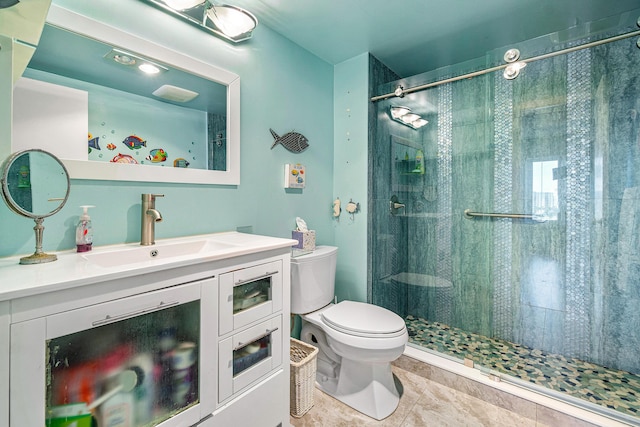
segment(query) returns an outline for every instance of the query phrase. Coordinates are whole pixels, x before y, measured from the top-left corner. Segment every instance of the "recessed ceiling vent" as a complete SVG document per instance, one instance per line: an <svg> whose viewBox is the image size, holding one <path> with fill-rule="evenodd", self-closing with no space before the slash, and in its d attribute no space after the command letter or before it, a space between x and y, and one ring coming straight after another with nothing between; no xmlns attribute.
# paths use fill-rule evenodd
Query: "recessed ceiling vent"
<svg viewBox="0 0 640 427"><path fill-rule="evenodd" d="M159 88L153 92L153 95L170 101L184 103L188 102L196 98L200 94L193 91L178 87L170 85L164 85Z"/></svg>

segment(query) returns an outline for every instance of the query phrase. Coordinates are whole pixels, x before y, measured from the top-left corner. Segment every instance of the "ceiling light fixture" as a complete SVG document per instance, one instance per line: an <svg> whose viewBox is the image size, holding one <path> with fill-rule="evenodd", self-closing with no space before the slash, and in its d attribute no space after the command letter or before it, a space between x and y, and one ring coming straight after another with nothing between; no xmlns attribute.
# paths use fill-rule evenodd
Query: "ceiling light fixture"
<svg viewBox="0 0 640 427"><path fill-rule="evenodd" d="M127 67L134 67L147 74L156 74L168 71L168 68L158 64L141 56L130 53L119 49L114 48L103 57L107 59L112 60L118 64Z"/></svg>
<svg viewBox="0 0 640 427"><path fill-rule="evenodd" d="M247 34L250 38L251 32L257 27L257 19L249 12L243 9L229 5L216 6L211 3L206 12L207 16L214 26L227 36L233 40L244 37Z"/></svg>
<svg viewBox="0 0 640 427"><path fill-rule="evenodd" d="M401 107L391 107L390 111L393 119L399 119L403 116L411 112L411 110L407 107L399 106Z"/></svg>
<svg viewBox="0 0 640 427"><path fill-rule="evenodd" d="M120 64L125 65L135 65L136 61L136 59L124 53L117 53L113 55L113 60Z"/></svg>
<svg viewBox="0 0 640 427"><path fill-rule="evenodd" d="M160 73L160 69L156 66L150 63L143 63L138 66L138 69L147 74L156 74Z"/></svg>
<svg viewBox="0 0 640 427"><path fill-rule="evenodd" d="M191 24L199 28L207 31L232 42L239 42L251 39L253 30L257 27L258 22L255 16L247 10L234 6L226 4L220 5L214 4L212 0L141 0L153 5L166 12L170 13Z"/></svg>
<svg viewBox="0 0 640 427"><path fill-rule="evenodd" d="M390 115L393 120L415 129L418 129L428 124L428 121L424 119L420 116L414 113L412 113L410 108L403 106L390 106Z"/></svg>

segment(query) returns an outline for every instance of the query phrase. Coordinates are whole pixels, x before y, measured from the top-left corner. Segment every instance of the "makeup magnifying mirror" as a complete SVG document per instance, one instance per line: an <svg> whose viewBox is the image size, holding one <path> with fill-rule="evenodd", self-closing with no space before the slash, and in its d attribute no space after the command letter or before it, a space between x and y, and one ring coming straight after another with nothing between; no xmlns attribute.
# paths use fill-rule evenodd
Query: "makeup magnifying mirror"
<svg viewBox="0 0 640 427"><path fill-rule="evenodd" d="M70 190L69 174L60 160L53 155L45 151L37 149L30 149L14 153L7 158L2 165L0 182L2 197L9 208L19 215L34 219L36 224L34 228L36 241L36 246L34 254L20 259L20 264L40 264L55 261L58 257L54 254L45 254L42 249L42 243L44 227L43 223L44 219L60 211L67 201Z"/></svg>

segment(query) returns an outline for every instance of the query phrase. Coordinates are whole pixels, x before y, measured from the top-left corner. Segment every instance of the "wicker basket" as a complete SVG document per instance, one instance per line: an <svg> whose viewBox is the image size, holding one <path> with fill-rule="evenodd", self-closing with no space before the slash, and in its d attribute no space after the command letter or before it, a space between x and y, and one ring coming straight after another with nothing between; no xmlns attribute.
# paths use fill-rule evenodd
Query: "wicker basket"
<svg viewBox="0 0 640 427"><path fill-rule="evenodd" d="M310 345L296 339L290 337L290 414L294 417L301 417L310 410L314 403L314 395L316 371L316 366L318 349Z"/></svg>

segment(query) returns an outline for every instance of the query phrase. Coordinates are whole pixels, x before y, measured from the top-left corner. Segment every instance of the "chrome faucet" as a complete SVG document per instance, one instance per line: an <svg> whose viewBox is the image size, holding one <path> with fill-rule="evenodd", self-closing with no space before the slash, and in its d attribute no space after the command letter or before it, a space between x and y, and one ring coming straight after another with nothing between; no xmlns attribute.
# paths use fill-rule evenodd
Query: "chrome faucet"
<svg viewBox="0 0 640 427"><path fill-rule="evenodd" d="M155 209L155 199L158 197L164 197L164 194L150 194L142 194L141 215L141 245L151 245L155 244L155 222L162 222L162 216L159 211Z"/></svg>

